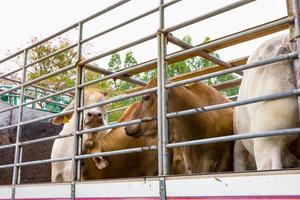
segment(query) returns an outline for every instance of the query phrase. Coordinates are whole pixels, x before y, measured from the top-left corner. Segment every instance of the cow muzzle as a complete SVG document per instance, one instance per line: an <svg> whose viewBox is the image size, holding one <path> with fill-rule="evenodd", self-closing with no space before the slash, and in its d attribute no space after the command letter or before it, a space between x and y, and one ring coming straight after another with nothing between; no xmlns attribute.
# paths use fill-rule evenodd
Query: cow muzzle
<svg viewBox="0 0 300 200"><path fill-rule="evenodd" d="M96 127L104 125L103 114L100 112L92 112L88 111L86 115L84 121L84 125L91 127Z"/></svg>
<svg viewBox="0 0 300 200"><path fill-rule="evenodd" d="M131 137L137 138L141 136L142 135L140 131L140 126L138 125L132 125L125 127L125 131L126 135L130 136Z"/></svg>

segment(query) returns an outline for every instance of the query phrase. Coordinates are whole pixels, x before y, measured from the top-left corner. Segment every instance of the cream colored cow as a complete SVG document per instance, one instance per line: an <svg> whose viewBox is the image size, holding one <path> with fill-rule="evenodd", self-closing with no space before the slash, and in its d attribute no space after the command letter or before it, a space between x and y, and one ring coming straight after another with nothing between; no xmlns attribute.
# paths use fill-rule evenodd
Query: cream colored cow
<svg viewBox="0 0 300 200"><path fill-rule="evenodd" d="M287 135L283 136L270 137L250 139L235 142L234 159L234 167L236 171L242 171L248 169L268 170L299 166L300 162L291 150L292 148L291 144L300 136L296 135ZM235 134L239 134L253 132L277 130L282 129L299 127L299 121L297 107L297 97L289 97L271 101L265 101L243 106L236 107L234 111L234 116ZM288 91L294 89L293 79L290 61L284 61L246 70L245 69L238 97L239 100ZM292 52L291 44L288 35L282 35L274 38L262 44L248 59L248 63L270 58L280 55Z"/></svg>
<svg viewBox="0 0 300 200"><path fill-rule="evenodd" d="M97 127L102 126L107 124L102 114L106 111L104 106L98 106L84 111L84 118L83 123L84 129L94 128ZM52 149L51 155L51 159L55 158L66 157L70 157L73 155L74 143L74 137L65 137L67 138L57 139L54 143ZM71 179L72 164L71 161L65 161L61 162L56 162L52 163L52 167L51 178L52 182L70 181ZM75 131L75 118L72 113L68 115L57 117L52 120L52 123L58 125L64 123L64 126L62 130L59 134L60 136L70 134ZM105 93L95 89L89 88L84 91L84 105L87 105L103 101L105 100ZM63 110L65 111L70 110L74 108L74 101ZM87 139L89 135L83 134L83 144ZM108 131L104 131L103 132L99 132L96 134L101 134Z"/></svg>

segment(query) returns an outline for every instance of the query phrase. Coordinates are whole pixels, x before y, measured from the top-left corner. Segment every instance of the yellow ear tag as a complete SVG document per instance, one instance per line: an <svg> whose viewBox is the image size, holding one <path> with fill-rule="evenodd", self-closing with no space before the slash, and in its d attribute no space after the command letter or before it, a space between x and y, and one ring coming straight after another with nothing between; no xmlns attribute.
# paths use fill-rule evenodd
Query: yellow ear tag
<svg viewBox="0 0 300 200"><path fill-rule="evenodd" d="M68 123L69 122L69 118L66 116L64 116L63 121L63 123Z"/></svg>

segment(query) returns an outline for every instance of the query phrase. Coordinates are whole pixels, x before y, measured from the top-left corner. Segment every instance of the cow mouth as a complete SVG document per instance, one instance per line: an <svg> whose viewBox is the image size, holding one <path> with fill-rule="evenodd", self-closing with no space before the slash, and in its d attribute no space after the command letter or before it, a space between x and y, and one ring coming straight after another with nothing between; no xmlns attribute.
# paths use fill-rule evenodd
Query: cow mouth
<svg viewBox="0 0 300 200"><path fill-rule="evenodd" d="M84 125L89 128L95 128L101 126L105 125L104 124L102 119L93 120L87 119L85 117L84 121Z"/></svg>
<svg viewBox="0 0 300 200"><path fill-rule="evenodd" d="M134 138L138 138L142 136L142 134L138 131L128 131L128 130L126 127L125 130L126 135Z"/></svg>

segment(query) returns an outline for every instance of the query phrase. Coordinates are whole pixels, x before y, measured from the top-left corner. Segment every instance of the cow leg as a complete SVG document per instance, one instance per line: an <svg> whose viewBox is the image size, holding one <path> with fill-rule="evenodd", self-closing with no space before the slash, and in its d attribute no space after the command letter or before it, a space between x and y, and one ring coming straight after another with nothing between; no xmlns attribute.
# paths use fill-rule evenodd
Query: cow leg
<svg viewBox="0 0 300 200"><path fill-rule="evenodd" d="M282 169L283 165L282 164L282 160L281 155L284 150L284 148L276 141L280 140L280 138L276 138L272 137L274 138L263 138L255 139L254 142L254 151L255 159L257 167L257 170L269 170Z"/></svg>
<svg viewBox="0 0 300 200"><path fill-rule="evenodd" d="M256 111L250 126L250 132L256 132L278 130L296 127L298 127L298 116L296 103L294 98L285 98L287 99L282 99L260 103L257 107ZM258 170L283 169L283 163L284 153L288 151L289 146L292 142L296 140L297 135L282 135L282 136L259 138L253 139L253 152Z"/></svg>
<svg viewBox="0 0 300 200"><path fill-rule="evenodd" d="M244 146L242 142L243 141L237 140L234 145L234 171L246 171L248 166L250 165L248 157L251 156L247 150Z"/></svg>

